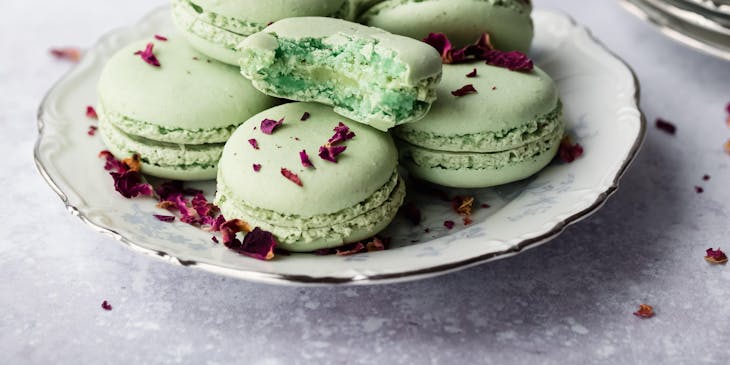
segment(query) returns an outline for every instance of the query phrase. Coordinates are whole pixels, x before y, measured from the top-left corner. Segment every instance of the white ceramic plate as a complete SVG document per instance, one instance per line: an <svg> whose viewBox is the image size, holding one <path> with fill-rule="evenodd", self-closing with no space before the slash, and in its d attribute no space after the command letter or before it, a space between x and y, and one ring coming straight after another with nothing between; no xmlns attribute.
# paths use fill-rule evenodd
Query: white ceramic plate
<svg viewBox="0 0 730 365"><path fill-rule="evenodd" d="M537 36L532 54L537 64L555 77L564 101L569 130L585 148L586 155L572 164L554 163L532 179L499 188L450 192L476 196L478 202L492 205L489 209L476 208L473 225L465 227L449 205L434 196L410 191L408 199L422 208L424 221L417 227L399 217L385 233L392 238L393 246L390 250L344 257L295 254L264 262L241 256L211 242L211 235L181 223L167 224L153 218L154 213L162 213L151 199L125 200L117 194L97 155L104 148L99 138L86 135L90 121L84 117L85 106L96 102L95 85L105 61L118 49L130 41L157 33L174 37L166 7L154 11L133 27L117 30L103 37L95 47L87 52L80 64L51 89L39 109L39 135L35 151L35 158L38 169L71 212L96 230L112 237L139 251L176 263L248 280L280 284L356 284L404 281L441 274L497 259L509 257L551 240L567 227L599 209L616 189L619 179L635 156L645 135L645 121L638 107L638 84L631 70L590 36L588 31L563 14L538 10L534 14ZM200 184L210 198L214 191L214 182ZM455 220L458 226L451 231L444 228L444 220Z"/></svg>
<svg viewBox="0 0 730 365"><path fill-rule="evenodd" d="M702 11L685 6L680 8L669 1L657 0L620 0L621 4L632 14L657 26L662 33L679 42L708 54L730 61L730 18L725 15L718 15L712 16Z"/></svg>

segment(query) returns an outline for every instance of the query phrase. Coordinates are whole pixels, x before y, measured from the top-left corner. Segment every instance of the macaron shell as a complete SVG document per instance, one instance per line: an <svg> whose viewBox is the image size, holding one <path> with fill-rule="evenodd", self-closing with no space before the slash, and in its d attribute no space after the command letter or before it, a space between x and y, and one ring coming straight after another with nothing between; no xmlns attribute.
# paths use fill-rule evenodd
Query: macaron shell
<svg viewBox="0 0 730 365"><path fill-rule="evenodd" d="M267 110L251 118L235 132L225 147L220 164L220 176L229 185L234 196L251 206L304 217L337 212L364 201L387 182L397 165L397 152L391 137L387 134L335 114L330 107L313 103L289 103ZM347 150L338 157L338 164L318 158L319 147L327 143L339 122L344 122L357 136L346 142ZM284 125L276 129L272 135L263 134L260 129L261 121L266 118L274 120L284 119ZM298 175L303 183L302 188L281 175L281 168L285 168ZM315 168L305 168L301 163L299 153L302 149L306 151ZM260 149L256 150L249 144L248 139L256 139ZM261 172L255 172L252 164L262 164ZM305 112L310 113L310 118L305 121L299 121Z"/></svg>
<svg viewBox="0 0 730 365"><path fill-rule="evenodd" d="M127 118L170 128L178 128L191 130L227 127L240 124L254 114L278 103L276 99L263 95L254 88L249 81L241 77L237 68L210 59L191 48L179 33L165 34L169 41L150 39L137 41L123 48L109 60L102 73L98 89L100 102L109 111L123 115ZM154 44L154 53L162 66L155 67L147 63L134 53L145 48L148 42Z"/></svg>
<svg viewBox="0 0 730 365"><path fill-rule="evenodd" d="M119 159L126 158L138 152L143 157L142 172L145 174L166 179L186 181L198 181L215 179L217 172L217 161L223 150L223 144L218 144L199 146L193 151L181 149L180 145L157 144L152 141L142 142L125 134L104 121L100 120L99 129L102 139L110 152ZM151 160L159 164L147 162Z"/></svg>
<svg viewBox="0 0 730 365"><path fill-rule="evenodd" d="M205 12L214 12L221 15L235 18L246 21L259 22L266 24L290 17L309 16L328 16L336 14L344 6L345 0L237 0L233 1L229 0L196 0L191 2L200 7Z"/></svg>
<svg viewBox="0 0 730 365"><path fill-rule="evenodd" d="M558 104L559 96L557 88L552 78L537 66L530 72L518 72L494 66L485 65L483 61L451 65L444 65L442 81L437 88L438 99L433 103L430 113L417 123L407 124L397 128L396 134L405 134L414 131L442 136L462 137L471 134L487 132L502 132L519 128L528 122L536 120L553 112ZM478 93L462 96L455 96L451 93L469 84L473 85ZM476 68L478 77L470 78L466 77Z"/></svg>
<svg viewBox="0 0 730 365"><path fill-rule="evenodd" d="M535 156L531 156L519 162L492 169L478 169L466 167L457 169L449 169L440 167L419 165L409 158L402 158L401 163L408 171L410 175L419 179L444 186L456 188L483 188L515 182L529 177L537 173L547 166L554 158L558 151L560 143L560 138L555 138L548 150ZM446 159L454 153L443 152ZM402 154L412 153L405 149L401 149ZM475 153L474 158L483 158L485 157ZM438 151L429 151L434 154ZM418 149L420 147L408 147Z"/></svg>
<svg viewBox="0 0 730 365"><path fill-rule="evenodd" d="M532 41L534 29L530 15L531 7L518 0L426 0L422 1L402 0L389 0L377 5L364 14L360 21L367 25L381 28L393 33L407 36L417 39L423 39L430 33L445 33L456 47L462 47L476 41L482 33L490 33L492 42L496 49L528 51Z"/></svg>
<svg viewBox="0 0 730 365"><path fill-rule="evenodd" d="M276 22L268 27L255 38L250 37L242 44L242 48L249 46L253 48L263 48L275 46L265 34L275 34L280 38L296 40L316 38L322 39L325 44L333 45L349 43L351 37L376 40L381 48L392 50L400 61L408 67L406 79L410 85L414 86L424 79L440 75L442 71L442 61L437 51L427 44L379 29L343 20L323 17L301 17L284 19Z"/></svg>

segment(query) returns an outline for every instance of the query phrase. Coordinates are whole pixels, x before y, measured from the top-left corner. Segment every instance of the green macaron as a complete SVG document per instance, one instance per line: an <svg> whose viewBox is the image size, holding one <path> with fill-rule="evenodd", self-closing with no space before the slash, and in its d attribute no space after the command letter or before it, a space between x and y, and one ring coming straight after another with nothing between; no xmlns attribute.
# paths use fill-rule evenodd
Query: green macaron
<svg viewBox="0 0 730 365"><path fill-rule="evenodd" d="M236 65L238 60L236 49L239 43L249 35L261 31L269 24L284 18L303 16L336 16L341 12L346 0L239 0L235 1L209 0L172 0L173 19L175 23L186 36L191 44L201 52L213 58L229 64Z"/></svg>
<svg viewBox="0 0 730 365"><path fill-rule="evenodd" d="M361 23L381 28L393 33L407 36L417 39L424 39L430 33L445 33L456 47L462 47L474 42L484 33L490 33L492 44L498 49L508 51L515 50L527 52L531 44L534 30L530 14L532 7L529 0L387 0L373 7L360 18Z"/></svg>
<svg viewBox="0 0 730 365"><path fill-rule="evenodd" d="M428 116L419 122L398 127L394 130L399 146L402 165L417 178L445 186L465 188L481 188L513 182L531 176L549 164L556 154L565 129L562 114L562 105L554 82L545 72L536 67L531 72L518 72L479 63L444 65L444 78L438 90L439 97ZM451 94L467 85L472 85L476 92L460 96Z"/></svg>
<svg viewBox="0 0 730 365"><path fill-rule="evenodd" d="M423 42L344 20L320 17L286 18L275 23L261 32L250 36L241 43L241 70L243 75L252 80L254 87L269 95L300 101L314 101L333 106L336 113L384 131L394 126L418 120L426 115L436 97L435 88L441 77L441 57L435 49Z"/></svg>
<svg viewBox="0 0 730 365"><path fill-rule="evenodd" d="M218 163L224 144L236 128L254 114L278 104L277 100L259 93L250 83L239 75L237 68L212 60L191 48L178 34L136 41L121 49L105 64L98 86L98 109L102 139L113 154L120 158L136 153L140 154L143 162L142 171L148 175L181 180L202 180L215 178Z"/></svg>
<svg viewBox="0 0 730 365"><path fill-rule="evenodd" d="M397 151L391 137L387 134L335 114L330 107L314 103L289 103L272 108L251 118L239 128L225 146L218 176L218 188L215 202L227 219L236 218L273 233L278 239L279 247L296 252L306 252L356 242L374 236L392 221L404 199L405 187L397 172ZM263 127L265 123L282 123L272 131Z"/></svg>

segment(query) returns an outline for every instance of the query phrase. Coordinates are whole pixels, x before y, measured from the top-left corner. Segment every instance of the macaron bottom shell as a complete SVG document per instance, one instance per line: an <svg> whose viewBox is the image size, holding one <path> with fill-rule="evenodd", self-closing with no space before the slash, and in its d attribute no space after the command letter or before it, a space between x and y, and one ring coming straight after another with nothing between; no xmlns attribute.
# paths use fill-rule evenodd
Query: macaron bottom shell
<svg viewBox="0 0 730 365"><path fill-rule="evenodd" d="M402 140L398 141L400 152L400 163L412 176L425 181L453 188L483 188L506 184L527 178L535 174L547 166L557 154L564 131L562 127L552 135L543 140L510 150L493 153L482 153L438 151L416 146Z"/></svg>
<svg viewBox="0 0 730 365"><path fill-rule="evenodd" d="M100 116L99 129L103 142L114 156L120 159L128 157L136 153L140 155L142 162L142 173L160 178L187 181L198 181L215 179L217 173L218 161L223 151L223 144L189 145L181 145L152 141L144 138L129 135L119 130Z"/></svg>
<svg viewBox="0 0 730 365"><path fill-rule="evenodd" d="M374 236L388 226L395 217L404 200L406 192L405 184L396 171L394 174L395 186L386 185L369 198L353 207L326 215L303 218L292 218L289 222L285 222L281 219L273 219L269 217L284 215L261 209L253 210L231 194L231 190L225 185L225 181L219 176L218 181L218 191L216 195L215 204L221 209L221 213L228 219L237 218L246 222L253 226L272 232L278 239L278 247L293 252L311 252L321 249L332 248L361 241ZM354 216L347 210L359 210L363 207L373 208ZM386 194L385 200L373 207L370 200L382 200L378 195ZM338 215L347 216L348 219L338 219Z"/></svg>

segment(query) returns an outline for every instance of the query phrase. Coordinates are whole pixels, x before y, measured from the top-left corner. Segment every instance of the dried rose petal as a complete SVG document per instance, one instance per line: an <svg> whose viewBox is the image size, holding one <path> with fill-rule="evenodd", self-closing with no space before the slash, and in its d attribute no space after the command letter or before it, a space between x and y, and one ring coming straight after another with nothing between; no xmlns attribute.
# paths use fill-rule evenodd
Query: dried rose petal
<svg viewBox="0 0 730 365"><path fill-rule="evenodd" d="M123 173L111 172L110 174L114 180L114 184L115 188L120 194L126 198L133 198L141 195L144 196L153 196L153 190L151 185L143 182L142 175L137 171L130 170Z"/></svg>
<svg viewBox="0 0 730 365"><path fill-rule="evenodd" d="M468 84L457 90L450 92L454 96L461 97L465 96L469 94L477 93L477 91L472 84Z"/></svg>
<svg viewBox="0 0 730 365"><path fill-rule="evenodd" d="M728 258L724 252L719 248L716 250L710 248L706 250L706 254L705 259L708 263L715 264L724 264L728 262Z"/></svg>
<svg viewBox="0 0 730 365"><path fill-rule="evenodd" d="M160 221L168 223L174 222L174 221L176 217L174 216L160 215L154 214L153 216Z"/></svg>
<svg viewBox="0 0 730 365"><path fill-rule="evenodd" d="M730 154L730 138L724 145L724 151L728 154Z"/></svg>
<svg viewBox="0 0 730 365"><path fill-rule="evenodd" d="M675 135L677 130L677 127L672 123L661 118L659 118L655 121L655 125L658 129L671 135Z"/></svg>
<svg viewBox="0 0 730 365"><path fill-rule="evenodd" d="M212 239L211 240L216 244L220 243L219 242L218 238L214 236L210 238Z"/></svg>
<svg viewBox="0 0 730 365"><path fill-rule="evenodd" d="M469 73L465 76L468 78L472 78L477 77L478 73L477 75L477 70L475 67L472 72Z"/></svg>
<svg viewBox="0 0 730 365"><path fill-rule="evenodd" d="M473 220L468 216L466 217L464 217L463 220L464 225L467 226L471 225L473 222Z"/></svg>
<svg viewBox="0 0 730 365"><path fill-rule="evenodd" d="M415 204L411 203L406 203L403 208L406 216L413 224L414 225L420 225L422 219L422 215L421 211Z"/></svg>
<svg viewBox="0 0 730 365"><path fill-rule="evenodd" d="M274 130L284 124L284 118L278 121L272 120L267 118L267 119L262 120L260 127L262 132L263 133L269 135L273 134Z"/></svg>
<svg viewBox="0 0 730 365"><path fill-rule="evenodd" d="M256 139L249 139L248 141L251 146L256 150L259 150L259 145Z"/></svg>
<svg viewBox="0 0 730 365"><path fill-rule="evenodd" d="M261 260L270 260L274 258L274 250L277 244L276 240L272 233L268 232L257 227L245 235L243 241L238 240L234 235L227 240L224 236L224 245L228 248L240 254Z"/></svg>
<svg viewBox="0 0 730 365"><path fill-rule="evenodd" d="M360 242L357 243L353 245L345 246L344 246L340 248L336 249L336 255L339 256L348 256L360 253L366 250L366 248L364 244Z"/></svg>
<svg viewBox="0 0 730 365"><path fill-rule="evenodd" d="M109 304L107 300L104 300L101 305L101 308L107 311L111 311L113 308L110 303Z"/></svg>
<svg viewBox="0 0 730 365"><path fill-rule="evenodd" d="M55 58L61 59L68 60L72 62L78 62L81 58L81 52L79 48L75 47L63 47L59 48L53 48L49 51Z"/></svg>
<svg viewBox="0 0 730 365"><path fill-rule="evenodd" d="M711 178L711 176L706 174L706 175L703 176L702 180L705 181L709 181Z"/></svg>
<svg viewBox="0 0 730 365"><path fill-rule="evenodd" d="M563 162L567 163L571 163L584 154L584 148L578 143L573 144L571 138L567 135L561 142L558 153L559 157Z"/></svg>
<svg viewBox="0 0 730 365"><path fill-rule="evenodd" d="M139 55L142 59L142 60L151 65L155 67L160 67L161 65L159 61L153 52L154 44L149 42L146 46L145 50L141 51L141 50L134 53L135 55Z"/></svg>
<svg viewBox="0 0 730 365"><path fill-rule="evenodd" d="M452 207L456 213L466 217L471 216L472 212L473 205L475 198L470 196L466 197L456 196L452 201Z"/></svg>
<svg viewBox="0 0 730 365"><path fill-rule="evenodd" d="M156 40L163 41L168 41L168 38L157 34L155 34L154 37Z"/></svg>
<svg viewBox="0 0 730 365"><path fill-rule="evenodd" d="M141 171L141 156L138 154L133 154L133 155L129 157L122 160L122 162L126 167L127 165L128 170L135 171Z"/></svg>
<svg viewBox="0 0 730 365"><path fill-rule="evenodd" d="M491 50L484 53L484 58L487 64L498 67L506 68L512 71L532 71L534 68L534 62L525 54L518 51L511 51L507 52L495 50Z"/></svg>
<svg viewBox="0 0 730 365"><path fill-rule="evenodd" d="M306 168L314 168L314 166L311 161L307 153L306 154L306 150L302 150L299 154L302 165Z"/></svg>
<svg viewBox="0 0 730 365"><path fill-rule="evenodd" d="M489 206L491 205L484 203L480 205L482 206L481 207L486 209L491 207Z"/></svg>
<svg viewBox="0 0 730 365"><path fill-rule="evenodd" d="M297 185L303 188L303 184L300 178L295 174L289 170L285 168L281 168L281 174L286 178Z"/></svg>
<svg viewBox="0 0 730 365"><path fill-rule="evenodd" d="M105 159L104 169L108 171L114 171L118 173L125 173L129 168L120 161L115 158L111 152L107 150L102 150L98 156Z"/></svg>
<svg viewBox="0 0 730 365"><path fill-rule="evenodd" d="M434 47L438 51L442 58L443 63L449 64L452 63L452 55L453 47L451 43L446 35L441 33L429 33L429 35L422 41Z"/></svg>
<svg viewBox="0 0 730 365"><path fill-rule="evenodd" d="M239 219L233 219L223 223L219 229L222 235L223 242L233 242L236 238L236 234L240 232L248 233L252 230L249 224Z"/></svg>
<svg viewBox="0 0 730 365"><path fill-rule="evenodd" d="M640 304L639 309L639 310L633 313L634 315L643 319L652 318L655 314L655 313L652 306L645 304Z"/></svg>
<svg viewBox="0 0 730 365"><path fill-rule="evenodd" d="M354 132L351 132L348 126L341 122L334 128L335 134L328 141L328 145L336 145L347 141L352 139L356 136Z"/></svg>
<svg viewBox="0 0 730 365"><path fill-rule="evenodd" d="M344 152L347 148L347 146L329 146L325 145L320 147L319 151L318 156L323 159L334 163L338 163L337 156Z"/></svg>
<svg viewBox="0 0 730 365"><path fill-rule="evenodd" d="M260 164L253 164L253 166L252 166L254 171L256 172L260 172L262 167L262 165Z"/></svg>
<svg viewBox="0 0 730 365"><path fill-rule="evenodd" d="M192 207L200 217L214 217L219 211L217 207L211 203L207 201L207 200L202 192L195 195L191 201Z"/></svg>
<svg viewBox="0 0 730 365"><path fill-rule="evenodd" d="M456 223L450 220L446 220L448 221L444 221L444 227L445 227L449 230L453 229Z"/></svg>
<svg viewBox="0 0 730 365"><path fill-rule="evenodd" d="M695 192L699 194L703 193L704 192L704 188L703 188L699 186L695 186L694 189L695 187Z"/></svg>
<svg viewBox="0 0 730 365"><path fill-rule="evenodd" d="M367 252L373 252L382 251L386 249L386 247L383 241L377 237L374 237L371 241L366 243L365 247L366 247Z"/></svg>
<svg viewBox="0 0 730 365"><path fill-rule="evenodd" d="M300 119L300 121L304 121L308 120L311 116L312 115L308 112L304 112L304 113Z"/></svg>
<svg viewBox="0 0 730 365"><path fill-rule="evenodd" d="M87 106L86 109L86 115L88 118L97 120L98 119L98 115L93 106Z"/></svg>
<svg viewBox="0 0 730 365"><path fill-rule="evenodd" d="M90 136L95 136L96 132L97 132L98 128L97 126L89 126L88 131L87 129L87 134Z"/></svg>

